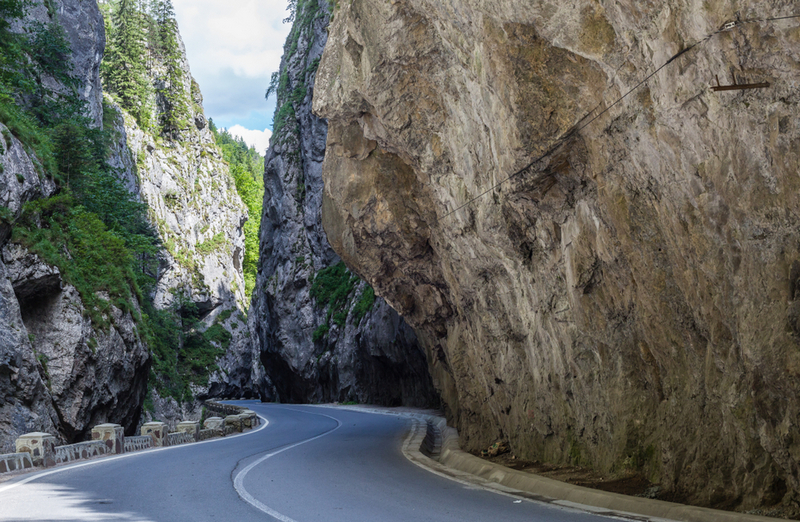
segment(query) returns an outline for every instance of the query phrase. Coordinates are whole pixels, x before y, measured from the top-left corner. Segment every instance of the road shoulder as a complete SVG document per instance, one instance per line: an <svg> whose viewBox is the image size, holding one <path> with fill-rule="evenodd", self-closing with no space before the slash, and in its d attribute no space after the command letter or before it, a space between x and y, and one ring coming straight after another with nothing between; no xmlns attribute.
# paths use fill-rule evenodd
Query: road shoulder
<svg viewBox="0 0 800 522"><path fill-rule="evenodd" d="M457 430L446 425L446 420L430 410L415 410L411 408L386 408L367 406L323 405L327 407L377 414L402 416L412 419L412 428L403 445L403 453L411 462L436 474L472 486L476 486L502 494L605 516L652 522L680 521L685 522L774 522L779 519L679 504L658 500L630 496L583 487L512 469L477 457L460 449Z"/></svg>

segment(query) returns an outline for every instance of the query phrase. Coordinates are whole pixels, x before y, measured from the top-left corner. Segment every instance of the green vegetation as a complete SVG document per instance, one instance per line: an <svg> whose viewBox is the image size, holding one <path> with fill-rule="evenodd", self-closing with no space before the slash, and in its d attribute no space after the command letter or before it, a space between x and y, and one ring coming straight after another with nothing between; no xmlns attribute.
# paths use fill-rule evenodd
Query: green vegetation
<svg viewBox="0 0 800 522"><path fill-rule="evenodd" d="M217 322L219 323L223 323L229 319L233 313L233 310L226 310L222 312L218 315Z"/></svg>
<svg viewBox="0 0 800 522"><path fill-rule="evenodd" d="M335 324L341 326L345 324L349 311L347 305L351 294L359 280L357 276L351 274L342 261L338 263L321 270L316 274L311 287L310 294L320 306L328 305L326 323L317 328L313 335L313 340L316 342L326 335L330 328L331 318Z"/></svg>
<svg viewBox="0 0 800 522"><path fill-rule="evenodd" d="M203 256L209 255L219 250L224 246L225 242L225 234L221 232L216 234L212 238L207 241L203 242L197 244L195 249L197 253Z"/></svg>
<svg viewBox="0 0 800 522"><path fill-rule="evenodd" d="M47 262L59 268L65 280L77 289L95 328L106 328L109 324L108 314L111 304L126 312L133 312L132 303L134 298L141 300L143 296L142 287L152 283L152 278L148 274L155 262L156 244L154 234L137 234L121 229L112 229L115 219L104 222L99 215L88 210L68 187L55 197L28 203L13 232L12 240L21 244L39 255Z"/></svg>
<svg viewBox="0 0 800 522"><path fill-rule="evenodd" d="M277 109L273 119L273 134L280 142L297 133L297 125L296 116L297 106L305 100L308 94L307 87L308 76L315 74L319 64L319 58L309 61L305 55L302 59L307 61L302 77L294 79L290 78L286 69L272 74L270 84L266 92L267 99L274 93L277 97ZM289 0L289 7L290 14L283 23L292 23L292 28L284 46L284 63L289 63L297 52L301 35L310 33L314 21L325 16L324 11L320 9L318 0Z"/></svg>
<svg viewBox="0 0 800 522"><path fill-rule="evenodd" d="M229 164L231 174L234 180L237 192L248 209L249 217L244 227L245 241L245 247L243 267L246 299L248 303L255 287L259 253L259 232L263 208L264 186L263 174L264 170L264 158L252 147L248 147L246 143L240 138L232 136L226 129L218 130L211 120L210 127L214 134L217 144L221 150L224 158Z"/></svg>
<svg viewBox="0 0 800 522"><path fill-rule="evenodd" d="M147 340L153 354L153 363L151 375L151 387L157 390L161 396L170 396L179 401L187 401L192 399L190 385L207 385L210 374L217 370L216 360L226 353L233 337L221 324L223 316L230 311L223 312L210 327L206 328L200 318L201 314L196 304L187 296L180 292L175 292L175 299L171 308L164 310L156 310L150 303L145 309L151 326Z"/></svg>
<svg viewBox="0 0 800 522"><path fill-rule="evenodd" d="M354 307L353 312L356 321L360 323L361 319L372 309L375 301L375 295L374 290L371 286L367 285L364 289L361 296Z"/></svg>
<svg viewBox="0 0 800 522"><path fill-rule="evenodd" d="M153 12L156 23L156 29L158 36L158 43L155 47L156 53L159 53L166 67L166 80L158 91L164 101L160 122L162 131L165 135L174 137L178 131L188 125L189 109L189 99L184 87L184 76L180 61L181 55L178 43L178 30L174 11L171 0L160 0L153 3Z"/></svg>
<svg viewBox="0 0 800 522"><path fill-rule="evenodd" d="M78 93L79 82L72 77L70 51L61 27L56 24L32 24L28 33L15 34L8 31L10 20L24 16L27 0L0 0L0 121L8 127L2 138L9 147L12 133L32 155L42 176L49 176L56 181L57 191L52 197L27 203L17 218L7 207L0 208L0 221L12 226L12 241L19 243L60 269L63 279L77 289L94 328L100 331L109 327L111 305L131 314L153 356L152 377L156 390L179 399L191 398L190 384L205 384L216 367L214 361L226 351L232 337L218 323L206 329L192 300L182 295L170 310L156 310L150 297L154 290L160 244L158 235L148 221L147 208L127 191L107 162L113 135L93 127ZM115 27L118 49L111 52L112 68L107 61L104 68L118 94L145 127L147 111L136 54L136 42L123 42L123 34L142 35L133 2L122 0L113 5L118 19ZM55 91L48 91L46 78L56 79L62 86ZM92 336L87 344L96 350L97 340ZM114 112L104 106L104 121Z"/></svg>
<svg viewBox="0 0 800 522"><path fill-rule="evenodd" d="M341 310L346 304L350 295L358 281L358 277L351 274L344 263L341 261L335 265L330 266L319 271L315 276L310 293L320 305L328 305L329 309L329 316Z"/></svg>
<svg viewBox="0 0 800 522"><path fill-rule="evenodd" d="M175 139L179 131L188 126L190 111L189 95L186 91L186 81L181 65L181 56L178 40L178 32L172 0L153 0L143 4L134 0L115 0L101 5L106 23L107 42L106 53L101 69L105 89L113 96L126 111L133 115L140 127L147 132L157 124L156 133L170 139ZM150 77L156 63L162 64L166 73L157 83L158 87L154 90ZM157 95L160 101L159 120L153 121L153 95Z"/></svg>
<svg viewBox="0 0 800 522"><path fill-rule="evenodd" d="M157 237L147 221L145 208L126 191L106 162L108 136L100 130L91 128L85 113L85 104L78 94L79 82L72 77L69 48L62 28L57 24L33 24L30 33L12 34L8 30L6 17L0 31L0 119L35 157L43 173L56 180L59 190L55 196L27 204L14 224L12 240L24 245L50 263L59 267L66 281L76 287L96 328L105 328L108 324L106 313L112 304L130 312L132 299L142 299L142 289L153 283L150 276L158 247ZM8 14L10 4L18 8L11 13L22 17L26 4L21 0L0 1L0 13ZM54 92L46 88L45 76L57 80L63 87Z"/></svg>
<svg viewBox="0 0 800 522"><path fill-rule="evenodd" d="M38 168L40 175L55 176L57 168L52 138L53 130L60 124L71 119L84 122L82 102L77 94L78 81L72 77L69 59L70 49L65 38L63 28L57 23L30 23L26 33L12 33L9 28L11 22L24 16L30 2L26 0L0 0L0 120L39 160ZM56 93L48 89L49 77L59 82L65 87ZM10 135L4 131L4 141L10 146Z"/></svg>
<svg viewBox="0 0 800 522"><path fill-rule="evenodd" d="M326 323L317 327L313 333L312 338L314 342L317 342L324 338L328 333L330 329L327 323Z"/></svg>
<svg viewBox="0 0 800 522"><path fill-rule="evenodd" d="M352 275L341 260L338 264L320 270L315 276L311 286L310 294L320 306L328 306L326 321L315 330L312 337L315 343L325 337L331 328L331 319L337 326L344 326L350 311L348 306L351 295L359 281L358 276ZM372 308L375 300L374 290L367 284L353 309L353 316L358 324Z"/></svg>
<svg viewBox="0 0 800 522"><path fill-rule="evenodd" d="M138 1L132 0L120 0L110 4L110 16L106 16L107 41L106 53L101 68L105 90L114 96L125 110L132 114L141 128L148 129L153 122L149 104L149 98L152 92L152 87L147 74L147 31L146 18L140 10Z"/></svg>

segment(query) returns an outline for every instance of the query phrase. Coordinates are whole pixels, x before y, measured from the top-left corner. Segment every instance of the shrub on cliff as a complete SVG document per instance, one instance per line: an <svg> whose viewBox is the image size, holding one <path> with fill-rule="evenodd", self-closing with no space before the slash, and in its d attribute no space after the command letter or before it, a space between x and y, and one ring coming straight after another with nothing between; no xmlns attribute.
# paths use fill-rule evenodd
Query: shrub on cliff
<svg viewBox="0 0 800 522"><path fill-rule="evenodd" d="M324 268L317 273L312 283L310 294L320 306L328 306L326 322L318 327L313 334L312 338L315 343L325 337L330 329L331 319L337 326L344 326L350 311L349 305L352 293L360 281L358 276L351 274L344 263L340 261L335 265ZM357 322L361 320L372 307L375 300L374 290L367 284L353 309L354 317Z"/></svg>

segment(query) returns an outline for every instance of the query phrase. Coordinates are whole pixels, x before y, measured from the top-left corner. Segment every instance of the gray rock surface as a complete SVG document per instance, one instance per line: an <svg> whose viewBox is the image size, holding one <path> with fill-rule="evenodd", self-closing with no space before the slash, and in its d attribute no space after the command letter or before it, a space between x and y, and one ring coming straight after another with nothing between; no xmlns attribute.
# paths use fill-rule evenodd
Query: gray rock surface
<svg viewBox="0 0 800 522"><path fill-rule="evenodd" d="M151 389L154 409L141 420L159 419L173 425L182 420L199 417L200 400L210 397L261 398L265 392L264 372L242 317L246 308L242 265L244 254L244 224L248 218L247 210L237 193L229 168L215 142L203 111L201 88L192 77L182 40L178 37L184 91L189 102L190 124L169 139L140 128L132 116L120 109L110 97L106 97L109 122L114 126L111 165L118 170L125 185L150 208L152 220L164 245L154 301L157 308L164 309L174 306L179 293L195 303L205 324L210 327L226 310L234 312L221 324L233 337L225 355L217 361L219 369L211 374L208 385L194 388L195 401L181 403L170 397L161 397ZM165 81L166 67L157 62L152 65L150 80L155 87ZM154 95L150 102L156 120L165 101Z"/></svg>
<svg viewBox="0 0 800 522"><path fill-rule="evenodd" d="M323 222L334 249L415 327L427 350L434 378L468 449L477 450L504 438L519 457L551 463L590 466L607 473L637 472L660 484L665 494L700 504L750 509L777 504L797 514L800 488L800 374L798 282L800 275L800 205L797 188L800 164L797 77L800 67L800 31L796 20L748 23L704 41L730 19L755 20L797 14L796 1L750 2L671 0L657 2L611 1L366 0L339 2L317 78L314 111L329 120ZM732 66L740 82L770 82L770 89L715 93L710 90L715 75L728 84ZM701 42L620 103L610 106L647 76L695 42ZM540 160L498 188L492 188L541 156Z"/></svg>
<svg viewBox="0 0 800 522"><path fill-rule="evenodd" d="M136 427L144 396L150 352L141 342L132 316L110 306L106 314L111 326L107 329L97 328L85 317L83 305L75 289L63 282L57 269L47 265L20 246L7 244L11 230L11 220L19 216L25 202L54 194L56 185L44 176L37 160L29 156L23 145L0 123L0 205L4 206L0 227L0 387L0 451L12 449L14 439L23 433L35 431L50 432L64 442L82 441L93 425L109 421L124 425L129 431ZM19 31L34 23L61 23L72 50L73 73L83 85L80 91L87 104L88 115L99 125L102 121L102 112L99 67L105 43L103 23L96 2L53 0L50 12L43 2L33 2L26 18L15 27ZM52 78L43 78L56 91L61 88Z"/></svg>
<svg viewBox="0 0 800 522"><path fill-rule="evenodd" d="M297 18L312 20L306 27L295 21L298 45L291 55L292 45L287 41L280 72L289 78L289 88L279 95L279 108L289 102L291 92L305 92L307 96L293 104L294 116L273 136L266 156L264 214L262 218L260 266L249 317L254 344L260 348L263 363L271 382L275 399L287 402L353 401L382 404L427 406L439 403L427 370L425 357L412 329L379 298L361 321L351 310L366 286L359 281L346 306L350 311L342 327L330 321L331 329L321 340L313 341L314 331L327 320L327 308L316 303L310 292L313 279L317 272L341 261L329 246L321 224L323 184L321 174L327 130L327 124L310 112L315 75L314 64L321 54L327 39L328 3L322 0L318 4L310 1L305 7L315 13L298 13Z"/></svg>
<svg viewBox="0 0 800 522"><path fill-rule="evenodd" d="M18 436L31 432L55 433L59 424L58 414L54 408L49 391L46 386L41 366L32 347L26 328L23 322L19 303L13 289L5 264L0 259L0 454L15 453L14 441Z"/></svg>
<svg viewBox="0 0 800 522"><path fill-rule="evenodd" d="M33 23L49 24L55 22L63 27L67 42L72 52L71 56L73 76L79 80L81 86L79 93L83 100L87 102L87 116L93 120L96 126L100 126L102 122L102 87L99 72L100 65L105 48L105 29L102 16L96 1L86 0L33 0L28 8L26 16L12 25L12 29L20 32L25 30ZM45 77L44 81L47 87L57 91L62 88L54 78Z"/></svg>
<svg viewBox="0 0 800 522"><path fill-rule="evenodd" d="M14 453L14 439L25 433L38 431L56 433L59 425L59 418L46 385L43 369L31 344L31 339L24 323L17 291L28 297L40 287L59 288L61 280L57 269L27 260L24 248L6 247L7 255L0 255L0 453ZM10 236L11 230L10 221L19 216L25 203L30 200L51 195L55 189L54 183L39 175L37 166L19 141L0 122L0 205L6 209L5 219L0 219L0 253ZM6 267L6 260L17 267L10 269Z"/></svg>
<svg viewBox="0 0 800 522"><path fill-rule="evenodd" d="M51 195L56 189L54 182L39 174L40 168L28 154L22 144L10 131L7 127L0 122L0 209L5 208L8 215L4 217L0 215L0 244L7 240L11 229L7 220L18 217L21 213L23 204L30 200Z"/></svg>
<svg viewBox="0 0 800 522"><path fill-rule="evenodd" d="M149 349L141 340L132 313L124 313L111 303L106 315L111 324L107 330L95 327L88 318L77 290L68 284L61 286L59 276L56 284L42 285L42 273L45 280L54 279L58 271L42 262L34 255L25 253L18 245L3 250L9 279L14 287L21 308L22 320L32 348L39 362L50 396L59 418L58 434L70 442L83 440L95 425L113 421L131 430L137 423L140 413L148 376L146 369L150 359ZM36 286L36 293L19 293L20 288L29 289Z"/></svg>

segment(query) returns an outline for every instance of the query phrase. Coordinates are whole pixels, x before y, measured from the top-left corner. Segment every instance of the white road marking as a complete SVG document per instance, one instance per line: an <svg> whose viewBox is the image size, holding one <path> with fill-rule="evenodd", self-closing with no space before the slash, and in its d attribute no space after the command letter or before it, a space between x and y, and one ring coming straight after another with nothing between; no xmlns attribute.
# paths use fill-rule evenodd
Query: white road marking
<svg viewBox="0 0 800 522"><path fill-rule="evenodd" d="M270 458L274 456L299 446L321 438L330 434L339 429L342 425L341 421L331 416L319 413L312 413L307 411L285 408L285 409L311 415L323 416L335 421L338 426L326 432L308 439L298 442L268 454L250 464L239 472L234 479L234 488L242 499L257 509L281 522L298 522L293 519L282 514L274 510L261 502L250 494L244 486L244 480L250 471Z"/></svg>

